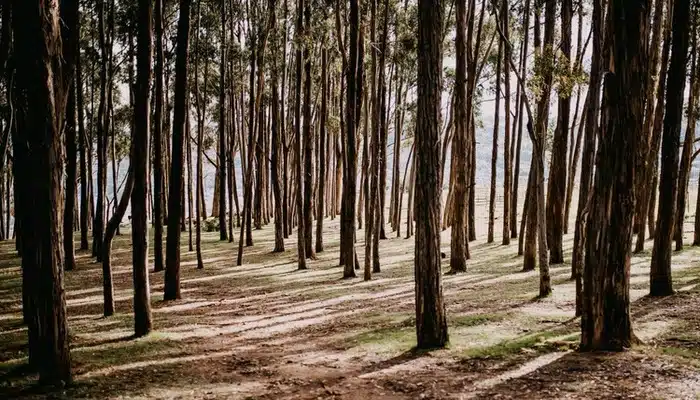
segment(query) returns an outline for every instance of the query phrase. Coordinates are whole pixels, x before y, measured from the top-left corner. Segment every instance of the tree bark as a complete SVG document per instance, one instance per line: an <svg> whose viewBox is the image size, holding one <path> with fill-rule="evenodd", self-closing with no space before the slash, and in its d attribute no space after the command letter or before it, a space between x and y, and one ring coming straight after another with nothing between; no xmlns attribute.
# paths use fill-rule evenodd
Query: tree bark
<svg viewBox="0 0 700 400"><path fill-rule="evenodd" d="M182 209L180 202L183 189L184 140L185 120L187 116L186 103L187 92L189 47L190 25L190 12L191 0L180 0L180 17L178 22L176 52L174 105L171 158L172 156L169 184L168 219L166 249L166 267L164 283L164 300L174 300L181 298L180 287L180 239L181 233L180 224Z"/></svg>
<svg viewBox="0 0 700 400"><path fill-rule="evenodd" d="M581 345L581 350L621 350L631 346L634 342L629 304L629 278L631 239L635 200L634 185L634 169L638 143L638 136L642 129L643 119L646 43L645 24L648 10L646 0L614 0L610 2L608 24L610 39L605 41L612 55L610 69L616 72L606 75L603 99L603 124L590 207L590 214L586 228L586 252L584 272L584 285ZM593 4L600 9L600 2Z"/></svg>
<svg viewBox="0 0 700 400"><path fill-rule="evenodd" d="M690 0L679 0L674 2L673 17L672 49L667 81L667 91L664 118L663 137L661 151L661 166L659 192L659 206L651 265L650 282L650 295L655 296L664 296L673 294L671 270L671 248L673 237L675 217L676 198L678 191L678 170L680 139L683 115L683 99L685 87L688 53L690 18Z"/></svg>
<svg viewBox="0 0 700 400"><path fill-rule="evenodd" d="M557 116L557 120L552 147L552 157L549 172L546 209L547 214L548 242L550 249L550 263L555 264L560 264L564 262L563 249L564 219L564 210L566 191L567 167L567 152L570 115L571 92L569 87L559 91L559 100ZM559 60L568 72L571 67L569 60L571 56L571 34L572 0L561 0L561 42L560 49L563 57Z"/></svg>
<svg viewBox="0 0 700 400"><path fill-rule="evenodd" d="M2 7L12 7L13 32L16 44L13 57L16 68L17 122L15 139L28 151L15 154L17 165L16 183L20 186L20 196L16 197L21 225L23 296L25 319L28 324L30 366L38 369L40 382L48 384L70 383L71 379L69 341L67 323L65 293L63 285L62 232L63 203L62 182L63 167L61 130L65 114L67 94L71 86L73 71L72 59L62 57L58 2L25 1L15 0L9 6L7 1ZM67 14L77 18L77 2L65 1L63 7ZM62 16L67 28L73 30L76 21ZM75 50L69 40L66 44L68 52Z"/></svg>
<svg viewBox="0 0 700 400"><path fill-rule="evenodd" d="M441 2L434 0L418 0L418 77L416 143L416 219L422 222L416 225L415 254L417 348L444 347L448 340L445 306L442 295L440 241L440 154L440 142L439 133L442 57L442 28L443 12Z"/></svg>

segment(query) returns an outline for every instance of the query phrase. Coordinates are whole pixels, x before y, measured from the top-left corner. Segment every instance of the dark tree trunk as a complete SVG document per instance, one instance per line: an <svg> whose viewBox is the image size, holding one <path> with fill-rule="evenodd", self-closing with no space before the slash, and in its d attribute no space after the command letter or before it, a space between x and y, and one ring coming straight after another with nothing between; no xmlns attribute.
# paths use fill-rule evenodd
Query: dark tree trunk
<svg viewBox="0 0 700 400"><path fill-rule="evenodd" d="M221 39L220 60L219 105L219 119L218 123L219 131L219 151L218 168L219 198L218 211L220 240L225 241L228 239L226 225L226 185L227 155L226 132L226 87L225 83L226 73L226 19L225 0L220 0L221 24Z"/></svg>
<svg viewBox="0 0 700 400"><path fill-rule="evenodd" d="M163 0L156 0L155 5L155 31L156 35L155 46L155 68L154 72L155 80L155 99L153 143L154 154L153 177L153 212L154 234L154 269L156 272L164 270L163 252L163 223L164 189L163 178L164 174L163 163L163 111L164 87L163 76L164 54L163 32L164 28L163 11Z"/></svg>
<svg viewBox="0 0 700 400"><path fill-rule="evenodd" d="M78 131L80 147L80 209L80 250L89 250L89 219L90 215L89 200L90 193L89 190L89 183L92 179L92 175L88 174L88 165L89 153L91 146L89 144L84 122L85 118L84 114L85 106L83 88L82 63L82 58L80 52L76 52L76 80L78 127ZM79 28L80 18L78 18L78 26Z"/></svg>
<svg viewBox="0 0 700 400"><path fill-rule="evenodd" d="M66 108L66 98L72 84L73 70L74 33L78 4L73 1L64 1L62 20L70 33L63 56L61 50L58 2L22 1L16 0L11 3L13 30L16 44L13 57L16 68L17 122L15 139L25 148L32 151L16 153L16 181L22 193L16 200L20 206L23 286L24 311L28 326L30 365L38 370L40 382L51 384L69 383L71 379L69 341L67 323L65 293L63 285L63 260L61 255L63 195L62 190L62 143L61 130ZM2 8L10 7L6 1Z"/></svg>
<svg viewBox="0 0 700 400"><path fill-rule="evenodd" d="M149 105L152 56L152 12L152 2L148 0L140 0L137 27L137 71L134 112L134 130L132 142L132 160L133 186L131 197L132 225L134 302L134 315L135 337L146 336L152 330L152 321L150 301L150 289L148 273L148 249L147 186L150 115ZM189 16L189 8L181 8L182 12ZM170 204L177 204L172 195Z"/></svg>
<svg viewBox="0 0 700 400"><path fill-rule="evenodd" d="M454 218L451 233L451 241L450 272L454 273L466 271L466 264L468 257L468 245L465 219L466 215L467 173L467 112L466 108L467 96L467 61L466 57L467 45L471 45L471 35L472 29L469 30L470 36L466 38L467 20L467 0L456 0L456 70L454 94L455 98L455 135L453 140L452 157L452 163L455 167L454 195L456 199L454 206ZM473 9L475 0L469 0L469 10Z"/></svg>
<svg viewBox="0 0 700 400"><path fill-rule="evenodd" d="M440 198L441 190L439 186L440 168L440 144L439 131L442 63L442 37L443 11L440 2L433 0L418 0L418 75L416 145L416 200L415 211L417 220L415 246L416 312L417 347L422 348L444 347L448 340L445 306L442 295L440 241Z"/></svg>
<svg viewBox="0 0 700 400"><path fill-rule="evenodd" d="M583 146L579 190L579 197L577 209L572 256L572 274L576 281L576 315L581 315L582 311L584 258L587 224L592 205L589 205L595 154L596 138L598 133L599 99L601 80L601 75L603 35L603 0L594 0L591 26L593 41L590 78L589 83L589 101L586 109L585 124L585 134Z"/></svg>
<svg viewBox="0 0 700 400"><path fill-rule="evenodd" d="M303 55L301 45L296 51L295 82L294 126L295 127L294 154L296 159L295 170L297 185L295 197L298 216L297 242L298 248L298 269L302 270L307 268L306 263L306 243L304 237L306 230L304 226L305 222L303 191L303 173L302 164L303 160L302 147L301 111L302 105L302 71ZM304 38L303 13L304 11L304 0L298 0L297 5L296 34L298 42L303 42Z"/></svg>
<svg viewBox="0 0 700 400"><path fill-rule="evenodd" d="M673 20L672 49L667 81L667 90L664 119L663 136L661 151L661 167L658 203L659 207L652 255L650 281L650 295L655 296L664 296L673 294L671 270L671 248L674 230L676 199L678 188L678 171L680 138L683 116L683 99L685 88L688 52L690 24L690 0L679 0L674 2L672 15Z"/></svg>
<svg viewBox="0 0 700 400"><path fill-rule="evenodd" d="M311 74L311 53L309 49L310 44L306 40L311 31L311 7L310 0L300 0L301 4L299 12L304 11L305 26L303 28L304 45L302 58L304 62L303 111L303 117L304 121L303 130L304 165L303 170L303 176L304 180L303 187L304 194L303 203L303 209L299 209L304 218L303 230L299 229L298 233L303 232L303 236L305 240L305 254L306 258L315 259L313 244L313 209L312 205L313 189L313 165L314 145L311 115L311 87L312 83ZM301 89L300 85L297 89L297 92Z"/></svg>
<svg viewBox="0 0 700 400"><path fill-rule="evenodd" d="M546 209L547 217L547 239L550 250L550 263L555 264L564 263L563 250L564 218L564 210L566 191L567 165L567 142L569 130L571 94L569 88L565 88L559 92L559 102L557 116L557 120L552 147L552 157L549 172ZM563 0L561 8L561 41L560 50L563 56L559 61L564 63L566 70L570 70L571 45L572 0Z"/></svg>
<svg viewBox="0 0 700 400"><path fill-rule="evenodd" d="M76 144L76 96L75 85L71 84L67 89L69 93L66 110L65 133L66 161L65 194L65 203L63 221L63 239L64 267L67 272L75 268L75 252L73 234L74 219L76 196L77 151ZM4 151L2 154L4 159Z"/></svg>
<svg viewBox="0 0 700 400"><path fill-rule="evenodd" d="M697 25L693 23L692 46L692 56L690 86L690 94L688 104L687 123L678 175L678 187L674 231L674 239L676 243L676 251L683 250L685 213L689 180L692 165L697 117L696 107L697 99L700 94L700 86L697 80L697 37L696 35Z"/></svg>
<svg viewBox="0 0 700 400"><path fill-rule="evenodd" d="M619 350L632 346L633 337L629 304L629 285L631 238L635 202L634 183L634 170L639 134L642 130L644 101L643 97L646 75L646 42L647 0L614 0L610 2L608 22L610 39L605 41L611 53L611 73L606 76L603 99L603 124L587 226L586 254L585 258L581 346L581 350ZM594 6L601 7L597 1Z"/></svg>
<svg viewBox="0 0 700 400"><path fill-rule="evenodd" d="M318 192L316 238L316 244L315 248L316 252L323 252L323 226L325 199L326 167L326 147L327 135L326 124L328 109L327 103L328 89L328 50L323 46L322 51L321 91L322 89L321 100L319 146L319 161Z"/></svg>
<svg viewBox="0 0 700 400"><path fill-rule="evenodd" d="M93 254L100 262L102 254L101 246L103 242L106 204L106 173L107 167L106 162L107 134L107 112L106 108L107 96L107 70L108 58L107 54L104 21L104 4L105 0L98 0L97 5L100 54L100 70L99 74L100 88L97 118L95 122L97 126L97 200L96 209L93 227Z"/></svg>
<svg viewBox="0 0 700 400"><path fill-rule="evenodd" d="M511 199L512 178L511 141L511 134L510 83L510 62L506 61L503 66L504 80L504 110L505 114L504 139L504 184L503 207L503 234L502 245L510 245ZM510 41L509 30L509 9L508 0L502 0L501 13L503 19L502 26L503 24L504 41ZM510 45L506 45L504 51L504 56L505 60L511 60L511 52Z"/></svg>
<svg viewBox="0 0 700 400"><path fill-rule="evenodd" d="M347 97L345 122L346 130L344 146L343 181L343 187L341 209L340 265L344 265L344 278L355 277L356 254L355 249L355 229L356 219L355 214L357 170L356 139L358 115L361 108L362 76L362 35L359 20L359 7L358 0L350 0L349 33L349 60L346 72L346 93Z"/></svg>
<svg viewBox="0 0 700 400"><path fill-rule="evenodd" d="M649 67L650 73L656 74L659 62L659 47L661 43L661 29L665 22L661 67L658 78L648 80L645 95L645 119L639 149L640 158L636 161L638 172L635 179L635 189L637 201L635 208L635 223L634 230L637 235L637 239L634 251L636 253L643 251L645 242L647 214L656 185L652 186L650 182L655 174L650 170L656 168L661 135L663 112L663 102L666 85L666 77L670 52L671 37L670 14L664 18L664 5L670 3L664 0L655 0L651 44L650 42ZM656 97L654 95L655 81L658 81L658 85ZM650 228L656 221L650 220Z"/></svg>
<svg viewBox="0 0 700 400"><path fill-rule="evenodd" d="M500 120L501 80L501 62L503 58L503 48L502 41L499 41L498 55L496 69L496 84L495 88L496 94L493 131L491 165L491 174L489 198L488 224L487 237L487 243L493 243L494 239L494 229L496 190L498 149L499 124Z"/></svg>
<svg viewBox="0 0 700 400"><path fill-rule="evenodd" d="M102 261L103 277L103 295L104 299L103 312L105 317L110 316L114 314L114 300L113 273L111 263L111 258L112 242L128 206L133 191L134 181L134 177L133 166L130 165L121 198L116 209L107 224L105 232L105 239L103 245L103 257ZM131 152L133 156L133 145Z"/></svg>
<svg viewBox="0 0 700 400"><path fill-rule="evenodd" d="M510 217L511 238L518 237L517 211L518 207L518 192L520 177L520 164L524 111L526 89L523 82L519 82L516 104L516 111L519 117L516 120L518 125L517 130L517 139L512 142L513 150L512 152L514 157L513 186L511 196L511 206L513 211ZM524 35L520 58L520 77L524 76L526 70L529 39L529 35ZM524 24L525 30L529 31L530 21L530 0L525 0L524 17ZM524 211L520 219L525 220L526 216ZM519 240L519 248L523 246L520 245L521 240Z"/></svg>
<svg viewBox="0 0 700 400"><path fill-rule="evenodd" d="M177 34L174 101L175 101L172 137L172 156L169 185L168 218L166 252L166 264L164 294L164 300L174 300L180 298L180 237L181 233L180 224L182 208L180 202L183 185L183 156L185 120L187 116L186 104L188 72L187 67L189 55L190 13L191 0L180 0L180 16L178 24Z"/></svg>

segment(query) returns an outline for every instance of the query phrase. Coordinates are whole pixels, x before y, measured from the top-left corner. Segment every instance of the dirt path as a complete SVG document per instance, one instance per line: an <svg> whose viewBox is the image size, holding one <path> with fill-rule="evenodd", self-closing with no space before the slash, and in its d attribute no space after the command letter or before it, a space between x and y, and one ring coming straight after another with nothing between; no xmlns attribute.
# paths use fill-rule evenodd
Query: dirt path
<svg viewBox="0 0 700 400"><path fill-rule="evenodd" d="M303 273L295 270L294 236L286 241L287 253L272 254L272 225L254 233L256 245L245 250L243 267L234 267L233 245L216 242L216 233L204 234L205 270L196 270L194 255L183 246L182 301L162 302L162 274L151 273L155 333L143 339L132 340L130 236L118 237L114 247L116 316L102 318L101 267L79 253L77 270L65 275L75 383L51 396L70 398L187 398L336 399L603 398L697 398L700 394L700 278L700 249L691 248L674 256L674 280L679 295L663 299L646 299L650 253L633 258L631 277L635 332L646 344L620 354L577 354L579 321L574 319L574 292L569 263L552 267L553 297L539 301L533 300L538 290L537 272L520 273L521 259L516 257L517 243L507 247L474 242L467 274L443 277L450 329L450 348L431 352L415 352L413 264L413 240L394 238L381 242L382 270L371 282L341 279L342 271L337 265L338 221L326 221L325 250ZM21 324L19 261L13 254L13 243L1 243L0 252L0 398L45 397L33 384L36 377L26 374L26 330ZM449 230L443 235L444 252L449 250ZM570 254L571 236L566 237L566 251Z"/></svg>

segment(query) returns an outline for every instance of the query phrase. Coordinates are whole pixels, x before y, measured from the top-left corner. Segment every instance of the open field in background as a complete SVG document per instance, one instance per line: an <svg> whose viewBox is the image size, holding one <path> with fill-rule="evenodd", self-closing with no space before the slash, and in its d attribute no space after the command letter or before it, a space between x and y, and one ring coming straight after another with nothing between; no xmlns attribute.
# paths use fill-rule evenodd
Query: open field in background
<svg viewBox="0 0 700 400"><path fill-rule="evenodd" d="M54 396L66 398L115 398L368 399L432 398L436 399L501 398L697 398L700 392L700 247L674 254L674 282L678 295L662 299L646 298L652 242L647 242L647 251L632 258L631 289L635 333L645 344L620 354L576 354L580 322L574 318L574 284L570 279L571 233L565 237L566 264L552 266L553 296L537 301L538 272L520 273L522 259L517 256L517 239L509 246L500 246L501 220L496 221L496 244L485 244L487 204L478 200L478 241L471 243L472 257L466 274L442 277L449 324L450 347L432 352L415 352L413 260L414 239L395 238L387 226L388 239L379 242L383 270L367 283L360 278L343 280L341 267L337 267L339 220L325 220L324 250L306 271L296 271L296 235L285 241L287 252L273 255L273 224L254 232L255 246L245 249L243 266L235 267L235 245L218 241L218 232L203 234L204 270L196 270L195 252L187 252L187 233L183 233L182 301L162 302L163 274L150 273L155 334L133 340L131 257L130 234L127 228L113 245L116 315L103 319L101 269L86 253L78 253L78 269L65 275L65 282L75 383ZM25 371L27 331L21 324L21 278L13 241L0 243L0 398L44 398ZM686 243L692 239L692 211L685 225ZM443 251L449 253L449 228L442 236ZM364 234L357 234L359 257L362 261ZM477 199L488 199L487 191L479 189ZM443 271L448 271L449 258L443 260ZM694 209L694 193L689 202Z"/></svg>

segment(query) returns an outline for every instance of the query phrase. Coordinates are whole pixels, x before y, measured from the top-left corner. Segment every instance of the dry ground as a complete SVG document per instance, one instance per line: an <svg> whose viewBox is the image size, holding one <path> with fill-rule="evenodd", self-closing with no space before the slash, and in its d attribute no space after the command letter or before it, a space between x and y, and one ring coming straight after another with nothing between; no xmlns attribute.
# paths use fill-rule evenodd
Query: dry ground
<svg viewBox="0 0 700 400"><path fill-rule="evenodd" d="M234 245L217 241L218 233L205 233L203 240L205 270L196 270L195 254L186 250L187 234L183 235L182 301L162 302L163 274L150 273L155 333L140 339L132 339L130 240L128 233L115 241L114 261L116 316L102 318L101 267L79 252L77 270L66 274L67 302L75 383L61 390L46 392L34 385L36 377L26 373L26 330L21 323L19 261L10 242L0 244L0 398L35 397L118 399L145 398L343 399L587 398L700 399L700 248L690 248L674 255L674 280L678 295L663 299L647 298L650 252L634 257L631 279L635 330L645 344L620 354L577 354L579 321L574 318L574 285L570 279L570 264L552 266L553 296L537 301L538 272L520 273L522 259L516 256L517 241L508 246L486 244L483 236L473 243L468 273L442 277L449 324L450 344L446 350L415 352L414 320L413 239L392 238L380 242L382 272L366 283L359 278L344 280L338 264L338 220L325 220L325 251L303 271L296 271L295 235L285 241L286 253L271 254L273 226L254 232L255 247L245 249L243 266L236 268ZM443 233L443 251L449 252L449 230ZM571 235L565 236L568 262L572 243ZM361 260L364 234L358 234ZM449 269L445 258L442 270Z"/></svg>

